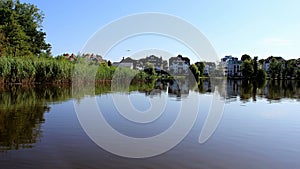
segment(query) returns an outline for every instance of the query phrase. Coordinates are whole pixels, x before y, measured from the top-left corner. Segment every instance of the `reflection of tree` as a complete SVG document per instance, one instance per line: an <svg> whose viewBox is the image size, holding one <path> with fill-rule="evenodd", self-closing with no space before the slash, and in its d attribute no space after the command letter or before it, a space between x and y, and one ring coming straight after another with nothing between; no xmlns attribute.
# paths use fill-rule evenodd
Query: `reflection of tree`
<svg viewBox="0 0 300 169"><path fill-rule="evenodd" d="M245 102L249 101L252 97L253 102L257 100L257 96L261 97L266 98L271 101L277 100L277 101L283 98L298 99L300 98L300 88L299 83L298 81L290 80L277 80L265 81L235 80L229 80L227 84L227 92L228 94L227 99L232 100L232 98L237 98L235 97L240 96L240 99Z"/></svg>
<svg viewBox="0 0 300 169"><path fill-rule="evenodd" d="M70 87L54 87L44 86L32 87L10 86L0 87L0 151L8 150L12 150L22 148L28 148L33 147L33 145L41 136L41 124L45 121L43 116L44 112L49 111L48 102L52 102L63 101L70 98L71 94L71 90Z"/></svg>
<svg viewBox="0 0 300 169"><path fill-rule="evenodd" d="M277 80L271 80L273 81L269 81L267 86L268 88L268 89L265 94L266 94L268 99L271 100L279 100L282 98L287 98L298 99L300 98L299 93L300 95L299 86L296 84L299 82L292 80L283 80L285 81Z"/></svg>

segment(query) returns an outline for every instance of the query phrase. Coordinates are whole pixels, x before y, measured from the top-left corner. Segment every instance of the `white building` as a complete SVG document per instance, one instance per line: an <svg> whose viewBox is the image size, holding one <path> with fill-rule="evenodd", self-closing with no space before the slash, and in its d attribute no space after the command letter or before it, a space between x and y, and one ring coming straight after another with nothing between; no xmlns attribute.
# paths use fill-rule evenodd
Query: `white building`
<svg viewBox="0 0 300 169"><path fill-rule="evenodd" d="M241 73L241 67L242 61L235 57L232 57L230 54L229 56L225 56L225 57L221 59L221 63L224 69L224 75L227 76L239 76L243 75Z"/></svg>
<svg viewBox="0 0 300 169"><path fill-rule="evenodd" d="M187 75L189 73L190 59L186 57L181 57L183 56L179 55L176 57L171 57L169 60L169 69L172 74Z"/></svg>
<svg viewBox="0 0 300 169"><path fill-rule="evenodd" d="M204 62L204 66L205 65L203 74L206 76L208 76L216 70L216 64L213 62Z"/></svg>

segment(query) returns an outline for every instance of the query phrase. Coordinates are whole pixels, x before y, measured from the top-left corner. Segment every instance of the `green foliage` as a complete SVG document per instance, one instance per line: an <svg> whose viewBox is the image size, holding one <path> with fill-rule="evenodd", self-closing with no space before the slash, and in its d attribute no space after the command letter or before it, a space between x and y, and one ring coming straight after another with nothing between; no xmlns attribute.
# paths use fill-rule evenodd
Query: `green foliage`
<svg viewBox="0 0 300 169"><path fill-rule="evenodd" d="M241 59L243 62L247 60L249 60L250 62L251 58L250 55L246 54L242 55Z"/></svg>
<svg viewBox="0 0 300 169"><path fill-rule="evenodd" d="M191 64L193 65L190 65L190 69L194 76L197 82L199 79L200 75L200 71L199 71L197 66L195 64Z"/></svg>
<svg viewBox="0 0 300 169"><path fill-rule="evenodd" d="M0 55L2 56L5 54L11 56L27 56L33 54L38 55L42 53L50 53L51 46L45 42L46 33L43 32L41 23L42 23L44 17L41 11L35 6L31 4L22 3L18 0L15 1L11 0L4 1L0 1L0 41L1 39L0 48Z"/></svg>
<svg viewBox="0 0 300 169"><path fill-rule="evenodd" d="M248 79L252 78L252 77L254 73L254 71L252 61L248 60L246 60L242 63L241 68L242 74L244 78L248 78Z"/></svg>
<svg viewBox="0 0 300 169"><path fill-rule="evenodd" d="M258 61L257 63L258 58L256 55L253 60L253 71L254 69L253 75L256 76L257 76L258 70Z"/></svg>
<svg viewBox="0 0 300 169"><path fill-rule="evenodd" d="M277 74L278 74L278 62L274 57L271 61L269 68L269 73L271 78L275 79Z"/></svg>
<svg viewBox="0 0 300 169"><path fill-rule="evenodd" d="M4 57L0 57L0 78L3 79L3 83L5 79L9 78L11 71L11 63L9 59L9 58Z"/></svg>
<svg viewBox="0 0 300 169"><path fill-rule="evenodd" d="M296 73L296 77L299 81L300 79L300 69L298 69Z"/></svg>
<svg viewBox="0 0 300 169"><path fill-rule="evenodd" d="M49 102L53 102L64 101L71 98L72 90L69 86L47 86L43 85L39 86L29 86L14 85L10 86L2 86L0 89L0 133L0 152L2 151L33 147L36 142L40 139L41 135L41 124L45 121L44 117L44 113L50 109L48 105Z"/></svg>
<svg viewBox="0 0 300 169"><path fill-rule="evenodd" d="M1 25L0 27L0 56L2 56L6 55L7 49L7 45L6 47L7 43L7 39L1 30L2 30Z"/></svg>
<svg viewBox="0 0 300 169"><path fill-rule="evenodd" d="M156 76L156 73L154 65L148 62L145 64L145 68L144 71L148 74L152 76Z"/></svg>
<svg viewBox="0 0 300 169"><path fill-rule="evenodd" d="M23 58L11 57L0 57L0 78L3 79L3 82L12 83L27 83L40 82L45 83L64 82L70 82L73 74L73 64L67 61L63 60L57 60L53 58L45 58L27 57Z"/></svg>
<svg viewBox="0 0 300 169"><path fill-rule="evenodd" d="M97 74L96 77L97 80L111 80L113 76L115 68L109 67L111 66L101 64L98 68Z"/></svg>
<svg viewBox="0 0 300 169"><path fill-rule="evenodd" d="M256 78L258 80L265 80L267 76L266 72L262 69L259 69L257 73Z"/></svg>
<svg viewBox="0 0 300 169"><path fill-rule="evenodd" d="M205 65L204 62L197 62L196 65L200 74L199 75L201 78L203 76L204 72Z"/></svg>
<svg viewBox="0 0 300 169"><path fill-rule="evenodd" d="M296 74L295 70L296 62L295 60L289 60L288 62L287 60L286 69L286 76L291 78L291 77L295 76L295 72Z"/></svg>

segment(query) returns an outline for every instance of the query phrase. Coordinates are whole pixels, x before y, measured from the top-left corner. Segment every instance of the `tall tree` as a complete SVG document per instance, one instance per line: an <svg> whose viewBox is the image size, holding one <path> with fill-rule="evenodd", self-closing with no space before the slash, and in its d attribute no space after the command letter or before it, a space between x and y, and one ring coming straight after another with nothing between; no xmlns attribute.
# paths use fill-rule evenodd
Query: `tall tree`
<svg viewBox="0 0 300 169"><path fill-rule="evenodd" d="M255 56L253 60L253 67L254 73L253 71L254 76L257 76L258 68L258 56Z"/></svg>
<svg viewBox="0 0 300 169"><path fill-rule="evenodd" d="M6 44L7 44L7 40L3 33L1 31L0 33L0 56L5 55L7 50L6 47L7 49ZM0 29L1 30L1 26Z"/></svg>
<svg viewBox="0 0 300 169"><path fill-rule="evenodd" d="M34 5L26 3L21 3L20 0L7 0L5 1L0 1L0 31L3 35L6 40L5 46L8 46L5 52L9 55L18 56L33 54L38 55L44 52L50 52L51 48L50 44L46 43L45 40L46 33L42 29L42 23L44 16L42 12Z"/></svg>
<svg viewBox="0 0 300 169"><path fill-rule="evenodd" d="M289 78L293 77L296 72L295 73L296 61L293 59L289 60L286 62L286 69L285 67L286 71L286 76L290 77Z"/></svg>
<svg viewBox="0 0 300 169"><path fill-rule="evenodd" d="M199 76L203 76L204 72L205 65L204 62L197 62L196 65L199 72Z"/></svg>
<svg viewBox="0 0 300 169"><path fill-rule="evenodd" d="M248 79L252 78L254 71L252 63L250 60L246 60L242 63L241 68L241 69L243 77Z"/></svg>
<svg viewBox="0 0 300 169"><path fill-rule="evenodd" d="M270 62L270 63L269 69L270 77L274 79L276 76L278 72L278 62L274 57Z"/></svg>
<svg viewBox="0 0 300 169"><path fill-rule="evenodd" d="M198 66L194 64L191 64L193 65L189 65L191 66L189 67L194 76L197 82L198 80L199 82L200 72L198 69Z"/></svg>
<svg viewBox="0 0 300 169"><path fill-rule="evenodd" d="M242 54L241 60L243 61L247 60L251 60L251 59L250 55L246 54L244 54L243 56Z"/></svg>

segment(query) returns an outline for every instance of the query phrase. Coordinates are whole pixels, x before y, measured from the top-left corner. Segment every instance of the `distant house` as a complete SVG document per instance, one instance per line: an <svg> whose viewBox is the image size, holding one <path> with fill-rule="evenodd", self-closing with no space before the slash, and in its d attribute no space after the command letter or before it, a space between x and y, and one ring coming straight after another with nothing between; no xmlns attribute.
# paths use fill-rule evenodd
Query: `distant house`
<svg viewBox="0 0 300 169"><path fill-rule="evenodd" d="M70 61L71 62L75 61L76 60L76 56L73 54L71 54L71 55L67 53L62 55L66 58L65 59Z"/></svg>
<svg viewBox="0 0 300 169"><path fill-rule="evenodd" d="M262 66L263 68L267 73L268 74L269 74L269 70L270 64L272 59L274 58L279 62L285 62L285 61L282 57L278 56L271 56L266 59L265 60Z"/></svg>
<svg viewBox="0 0 300 169"><path fill-rule="evenodd" d="M120 64L120 62L114 62L113 61L112 66L118 67Z"/></svg>
<svg viewBox="0 0 300 169"><path fill-rule="evenodd" d="M82 57L86 59L88 61L99 63L103 62L107 62L101 55L89 54L83 54Z"/></svg>
<svg viewBox="0 0 300 169"><path fill-rule="evenodd" d="M144 58L137 60L136 67L137 70L143 70L145 66L146 62L145 58Z"/></svg>
<svg viewBox="0 0 300 169"><path fill-rule="evenodd" d="M204 62L204 66L205 64L203 75L208 76L213 72L216 70L216 64L213 62Z"/></svg>
<svg viewBox="0 0 300 169"><path fill-rule="evenodd" d="M230 55L228 55L221 59L221 63L224 69L224 75L227 76L239 76L243 75L241 73L241 67L242 61L235 57L233 57Z"/></svg>
<svg viewBox="0 0 300 169"><path fill-rule="evenodd" d="M129 57L128 57L124 59L124 56L123 58L120 62L119 66L124 67L128 67L132 69L136 69L137 61L138 60L133 59Z"/></svg>
<svg viewBox="0 0 300 169"><path fill-rule="evenodd" d="M147 63L153 64L155 68L157 68L162 69L163 67L163 60L161 56L160 58L153 55L151 55L149 56L144 59L143 58L144 64Z"/></svg>
<svg viewBox="0 0 300 169"><path fill-rule="evenodd" d="M169 60L169 67L170 73L174 74L177 75L175 74L182 75L187 75L189 70L190 63L190 59L187 57L182 57L182 55L178 55L177 57L171 57Z"/></svg>
<svg viewBox="0 0 300 169"><path fill-rule="evenodd" d="M119 67L124 67L132 69L134 68L133 63L129 63L123 62L125 63L121 62L118 66Z"/></svg>
<svg viewBox="0 0 300 169"><path fill-rule="evenodd" d="M160 69L167 70L168 68L168 63L167 61L162 59L162 57L158 57L154 55L150 55L145 58L140 58L142 59L137 60L136 64L135 69L141 70L145 69L147 64L149 64L153 65L156 69Z"/></svg>

